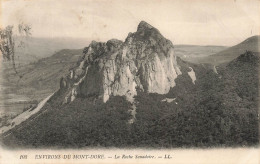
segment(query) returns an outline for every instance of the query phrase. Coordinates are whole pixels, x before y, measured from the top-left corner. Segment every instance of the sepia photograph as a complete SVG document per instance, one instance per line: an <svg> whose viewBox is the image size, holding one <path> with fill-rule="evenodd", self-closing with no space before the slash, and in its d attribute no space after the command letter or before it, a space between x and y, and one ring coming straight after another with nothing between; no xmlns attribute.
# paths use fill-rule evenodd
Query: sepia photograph
<svg viewBox="0 0 260 164"><path fill-rule="evenodd" d="M186 0L63 0L0 0L0 7L0 163L116 163L242 163L258 164L259 160L259 96L260 32L260 0L198 0L194 1Z"/></svg>

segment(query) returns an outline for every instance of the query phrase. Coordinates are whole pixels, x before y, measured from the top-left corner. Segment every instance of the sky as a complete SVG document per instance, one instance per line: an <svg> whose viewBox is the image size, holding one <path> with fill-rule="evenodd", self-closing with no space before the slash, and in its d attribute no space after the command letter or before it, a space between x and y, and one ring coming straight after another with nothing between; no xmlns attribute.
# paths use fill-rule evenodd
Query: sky
<svg viewBox="0 0 260 164"><path fill-rule="evenodd" d="M175 44L212 45L218 45L231 46L237 44L242 41L251 36L260 34L260 0L137 0L43 0L2 0L1 11L1 21L2 27L9 25L17 26L20 23L30 24L32 28L32 35L35 37L66 37L85 38L91 40L102 41L106 41L113 38L125 40L129 32L135 32L140 21L143 20L155 27L168 39L169 39Z"/></svg>

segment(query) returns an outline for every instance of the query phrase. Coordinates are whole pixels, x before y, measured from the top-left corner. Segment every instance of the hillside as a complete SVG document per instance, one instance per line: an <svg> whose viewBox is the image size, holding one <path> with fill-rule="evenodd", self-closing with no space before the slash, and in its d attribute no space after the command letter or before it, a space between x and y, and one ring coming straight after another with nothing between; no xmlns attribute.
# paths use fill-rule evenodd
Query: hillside
<svg viewBox="0 0 260 164"><path fill-rule="evenodd" d="M12 68L5 68L1 72L1 76L4 76L0 80L1 93L0 106L1 111L0 124L7 119L21 113L23 110L28 109L31 105L35 106L38 102L57 90L58 90L59 86L59 81L61 77L65 75L70 68L74 66L82 52L82 49L76 50L69 50L65 49L58 52L53 55L53 56L41 59L39 61L24 65L25 66L18 67L20 75L24 75L21 79L15 73ZM5 117L6 119L1 121L2 117Z"/></svg>
<svg viewBox="0 0 260 164"><path fill-rule="evenodd" d="M54 54L53 56L41 59L38 61L19 68L19 70L23 76L21 79L15 74L12 68L6 69L4 76L8 83L13 83L13 87L14 86L18 86L15 89L17 94L22 94L26 95L31 98L37 99L37 97L41 98L52 92L59 88L59 81L62 76L67 73L67 72L77 61L79 57L82 53L82 49L74 50L64 49ZM27 88L29 90L23 90Z"/></svg>
<svg viewBox="0 0 260 164"><path fill-rule="evenodd" d="M219 52L204 59L203 62L210 63L211 63L214 65L219 65L219 64L228 62L234 59L240 55L241 54L245 53L246 51L259 52L260 52L259 46L260 48L260 41L259 43L260 37L258 34L257 36L253 36L236 45Z"/></svg>

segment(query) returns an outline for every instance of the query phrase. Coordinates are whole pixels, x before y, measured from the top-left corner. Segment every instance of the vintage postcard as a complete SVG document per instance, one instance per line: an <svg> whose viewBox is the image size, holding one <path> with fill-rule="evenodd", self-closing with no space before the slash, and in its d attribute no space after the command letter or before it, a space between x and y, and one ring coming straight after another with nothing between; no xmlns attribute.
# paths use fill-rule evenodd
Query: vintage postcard
<svg viewBox="0 0 260 164"><path fill-rule="evenodd" d="M15 163L150 163L239 164L259 164L259 107L260 21L260 0L254 0L124 0L0 0L0 140L0 164Z"/></svg>

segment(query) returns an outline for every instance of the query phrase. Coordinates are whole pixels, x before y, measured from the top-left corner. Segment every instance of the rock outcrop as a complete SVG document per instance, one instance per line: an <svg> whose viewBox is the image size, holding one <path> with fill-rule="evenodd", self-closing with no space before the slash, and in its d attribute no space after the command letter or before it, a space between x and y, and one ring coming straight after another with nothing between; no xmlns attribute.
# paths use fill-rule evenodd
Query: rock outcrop
<svg viewBox="0 0 260 164"><path fill-rule="evenodd" d="M62 78L60 84L61 84L60 88L68 91L64 102L67 103L74 100L78 95L85 96L96 96L100 98L105 102L108 100L111 95L126 96L128 101L132 102L134 97L137 93L136 89L138 88L145 92L164 94L168 93L171 87L175 87L175 80L181 73L175 57L172 43L163 37L158 30L147 23L143 21L138 25L137 31L134 33L129 33L128 36L124 42L114 39L110 40L105 43L92 41L90 45L84 49L82 58L78 61L78 66L70 70L70 74L66 78Z"/></svg>

